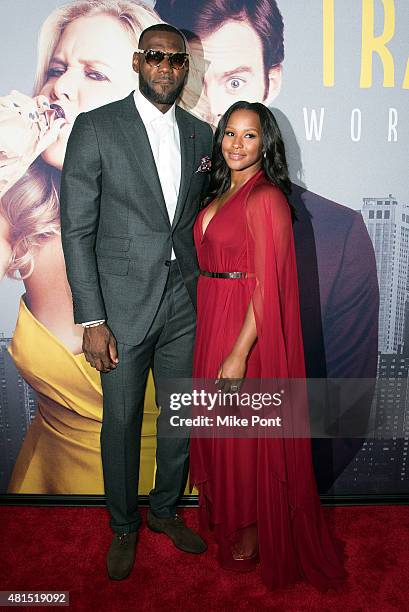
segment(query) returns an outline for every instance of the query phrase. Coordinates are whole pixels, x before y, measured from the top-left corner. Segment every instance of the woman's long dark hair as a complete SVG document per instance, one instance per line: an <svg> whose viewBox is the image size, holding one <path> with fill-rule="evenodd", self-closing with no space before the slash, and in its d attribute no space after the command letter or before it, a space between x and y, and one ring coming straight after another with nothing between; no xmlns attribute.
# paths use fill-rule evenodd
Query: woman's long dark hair
<svg viewBox="0 0 409 612"><path fill-rule="evenodd" d="M225 193L230 188L230 170L222 154L222 142L227 124L232 113L238 110L249 110L255 112L259 117L262 133L263 150L262 165L266 177L286 195L288 202L288 197L291 192L291 183L289 178L284 145L279 127L271 111L264 105L260 103L251 103L244 101L239 101L230 106L220 120L215 135L212 153L212 164L209 188L202 206L206 206L209 202ZM294 212L291 203L289 204L293 216Z"/></svg>

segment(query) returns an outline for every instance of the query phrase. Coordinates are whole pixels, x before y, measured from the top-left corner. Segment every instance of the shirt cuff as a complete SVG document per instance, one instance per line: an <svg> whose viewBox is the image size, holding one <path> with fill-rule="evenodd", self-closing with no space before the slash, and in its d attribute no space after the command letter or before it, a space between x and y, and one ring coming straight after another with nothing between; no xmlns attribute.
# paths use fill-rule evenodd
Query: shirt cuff
<svg viewBox="0 0 409 612"><path fill-rule="evenodd" d="M85 327L89 326L94 325L96 326L105 322L105 319L101 319L103 320L95 320L81 323L82 326Z"/></svg>

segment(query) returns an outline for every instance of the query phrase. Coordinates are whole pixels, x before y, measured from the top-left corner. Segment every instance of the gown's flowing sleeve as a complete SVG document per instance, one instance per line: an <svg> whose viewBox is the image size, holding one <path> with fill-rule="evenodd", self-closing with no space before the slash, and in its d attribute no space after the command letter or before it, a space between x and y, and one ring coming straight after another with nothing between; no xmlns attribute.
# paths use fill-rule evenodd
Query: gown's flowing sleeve
<svg viewBox="0 0 409 612"><path fill-rule="evenodd" d="M284 194L273 185L259 184L249 194L246 205L247 225L247 252L251 291L261 355L261 378L305 378L305 372L301 325L295 252L290 209Z"/></svg>
<svg viewBox="0 0 409 612"><path fill-rule="evenodd" d="M309 419L305 380L305 367L300 312L295 250L290 209L284 194L271 184L264 182L255 186L248 196L246 204L247 230L247 262L250 280L249 285L256 323L261 367L261 383L265 391L273 392L277 390L272 387L272 379L276 380L280 391L284 390L281 406L279 410L282 421L280 432L284 438L298 437L309 438ZM289 468L283 465L279 473L280 479L284 478Z"/></svg>
<svg viewBox="0 0 409 612"><path fill-rule="evenodd" d="M308 408L305 380L305 369L301 325L295 252L290 209L283 192L264 180L255 184L248 195L246 203L248 284L255 316L260 356L262 386L269 379L282 379L286 384L286 397L280 408L283 425L280 437L258 436L258 507L260 519L258 523L260 551L268 562L265 566L265 578L278 586L286 583L300 572L315 585L324 589L343 581L345 576L341 560L341 552L333 543L322 515L312 466ZM275 542L274 551L268 549L264 542ZM274 554L280 549L281 555Z"/></svg>

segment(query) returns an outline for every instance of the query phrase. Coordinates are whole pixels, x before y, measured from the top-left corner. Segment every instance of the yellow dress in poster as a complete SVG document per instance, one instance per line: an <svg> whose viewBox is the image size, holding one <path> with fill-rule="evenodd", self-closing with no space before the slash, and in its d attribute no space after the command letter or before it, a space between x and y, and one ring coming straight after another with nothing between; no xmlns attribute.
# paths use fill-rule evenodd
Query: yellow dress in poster
<svg viewBox="0 0 409 612"><path fill-rule="evenodd" d="M10 350L13 359L23 377L36 390L38 401L38 411L25 437L16 462L8 488L8 493L67 494L104 494L100 444L100 434L102 415L102 392L99 373L87 363L83 354L74 355L35 318L21 299L17 324ZM146 393L141 445L141 456L139 494L147 494L153 488L155 469L156 433L156 420L158 412L155 402L153 380L150 374Z"/></svg>

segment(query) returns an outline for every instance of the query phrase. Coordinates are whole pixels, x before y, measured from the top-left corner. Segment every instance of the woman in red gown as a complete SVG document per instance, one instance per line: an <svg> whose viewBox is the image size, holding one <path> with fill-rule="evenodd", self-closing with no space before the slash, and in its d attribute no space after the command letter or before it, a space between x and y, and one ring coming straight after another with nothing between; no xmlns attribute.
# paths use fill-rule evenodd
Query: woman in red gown
<svg viewBox="0 0 409 612"><path fill-rule="evenodd" d="M237 381L247 378L266 379L305 379L305 372L299 306L296 264L292 230L292 212L286 197L290 190L284 147L279 129L271 112L260 103L238 102L228 109L220 121L215 137L209 194L195 224L194 237L201 272L198 284L198 314L193 377L217 380L219 387L235 392ZM191 478L199 490L201 513L206 525L214 530L219 549L219 560L224 569L251 570L260 560L262 579L270 589L283 587L304 579L320 589L339 588L346 576L339 551L330 536L322 514L312 466L309 437L198 438L192 432L190 461ZM307 401L286 402L283 414L287 432L308 416ZM242 272L233 278L225 273Z"/></svg>

